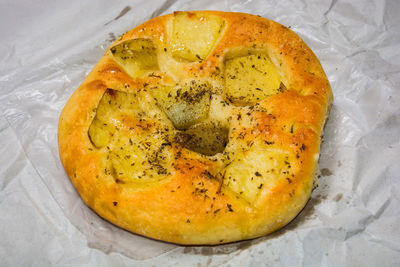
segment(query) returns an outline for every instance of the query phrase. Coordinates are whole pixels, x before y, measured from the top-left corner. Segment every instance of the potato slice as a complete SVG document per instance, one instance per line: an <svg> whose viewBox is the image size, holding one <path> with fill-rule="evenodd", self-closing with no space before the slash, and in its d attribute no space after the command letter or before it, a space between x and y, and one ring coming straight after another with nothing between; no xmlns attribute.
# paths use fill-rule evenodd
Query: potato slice
<svg viewBox="0 0 400 267"><path fill-rule="evenodd" d="M250 203L255 203L262 189L263 190L268 190L268 188L275 186L278 180L286 177L290 179L291 177L292 167L289 163L294 161L289 152L276 149L260 150L262 149L253 149L239 153L236 158L232 163L228 165L223 173L223 184L239 195L244 199Z"/></svg>
<svg viewBox="0 0 400 267"><path fill-rule="evenodd" d="M114 58L124 69L129 75L135 78L139 77L149 72L155 71L159 69L158 64L156 49L152 41L147 39L140 38L123 42L115 46L110 49L112 53Z"/></svg>
<svg viewBox="0 0 400 267"><path fill-rule="evenodd" d="M170 172L173 158L171 142L170 143L161 129L160 125L154 125L145 131L144 131L139 127L130 131L119 131L114 143L113 143L110 157L114 171L114 176L116 179L117 183L146 182L154 180L160 180L171 174ZM141 122L137 121L139 125Z"/></svg>
<svg viewBox="0 0 400 267"><path fill-rule="evenodd" d="M249 105L260 101L268 96L276 94L283 90L283 83L281 87L281 78L275 66L271 61L268 56L262 53L258 53L249 55L237 57L229 59L225 62L225 82L226 98L231 102L238 105Z"/></svg>
<svg viewBox="0 0 400 267"><path fill-rule="evenodd" d="M95 147L100 148L105 146L109 144L111 139L114 134L115 130L115 126L109 123L101 121L100 119L96 118L95 118L92 123L89 129L89 135L90 139L94 145Z"/></svg>
<svg viewBox="0 0 400 267"><path fill-rule="evenodd" d="M191 150L208 156L212 156L218 153L222 153L227 145L228 139L228 135L229 131L227 127L225 127L219 122L206 121L194 125L190 127L186 130L178 133L173 140L178 143L184 147Z"/></svg>
<svg viewBox="0 0 400 267"><path fill-rule="evenodd" d="M172 37L169 42L172 54L176 59L180 60L193 62L196 61L200 61L206 58L215 44L224 26L224 22L220 17L204 13L180 12L174 12L173 29Z"/></svg>
<svg viewBox="0 0 400 267"><path fill-rule="evenodd" d="M88 133L91 140L95 147L100 148L105 146L110 143L110 141L118 127L121 127L121 119L126 113L129 116L135 116L141 110L136 95L109 89L107 89L99 103L96 111L96 115L89 128L89 132Z"/></svg>
<svg viewBox="0 0 400 267"><path fill-rule="evenodd" d="M210 108L211 90L211 85L207 82L197 82L193 81L189 83L186 83L181 86L172 87L162 86L153 89L152 94L158 104L172 122L175 128L180 130L185 129L207 117Z"/></svg>

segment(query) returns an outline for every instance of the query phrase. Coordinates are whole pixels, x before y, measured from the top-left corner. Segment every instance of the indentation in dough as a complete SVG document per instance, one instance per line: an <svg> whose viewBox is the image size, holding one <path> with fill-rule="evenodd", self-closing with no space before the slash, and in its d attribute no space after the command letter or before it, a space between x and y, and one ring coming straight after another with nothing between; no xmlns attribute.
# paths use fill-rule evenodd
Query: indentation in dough
<svg viewBox="0 0 400 267"><path fill-rule="evenodd" d="M214 46L223 29L224 23L223 19L221 17L199 12L195 13L189 12L175 12L174 14L172 36L169 41L169 45L174 58L181 61L187 61L191 62L204 60L208 55Z"/></svg>
<svg viewBox="0 0 400 267"><path fill-rule="evenodd" d="M282 79L276 67L272 62L266 53L255 52L244 56L231 57L225 61L225 97L232 103L237 106L246 105L251 105L259 102L269 96L282 92L286 89L282 82Z"/></svg>
<svg viewBox="0 0 400 267"><path fill-rule="evenodd" d="M159 70L156 48L151 40L142 38L125 41L111 48L110 50L116 62L118 62L129 75L135 78L142 76L147 73L154 71Z"/></svg>

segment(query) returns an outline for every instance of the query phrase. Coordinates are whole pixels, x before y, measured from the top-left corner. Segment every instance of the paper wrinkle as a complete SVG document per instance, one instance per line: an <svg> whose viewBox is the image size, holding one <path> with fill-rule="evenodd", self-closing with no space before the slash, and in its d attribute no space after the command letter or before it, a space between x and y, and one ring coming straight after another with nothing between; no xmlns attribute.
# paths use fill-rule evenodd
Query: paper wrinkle
<svg viewBox="0 0 400 267"><path fill-rule="evenodd" d="M168 10L171 6L177 2L177 0L166 0L161 6L154 11L151 15L152 18L160 16L162 14Z"/></svg>
<svg viewBox="0 0 400 267"><path fill-rule="evenodd" d="M12 5L0 4L0 26L0 33L4 37L0 43L0 122L0 221L2 225L0 232L0 265L22 265L77 264L123 266L130 265L208 265L257 266L267 263L289 266L338 266L375 265L392 266L400 263L400 179L400 30L400 4L396 2L373 0L366 3L359 1L279 1L231 0L217 1L165 0L98 2L90 1L83 4L58 1L57 5L47 0L47 8L33 7L27 11L32 4L21 0ZM320 169L324 169L318 185L304 210L286 227L266 237L215 247L184 247L157 241L131 234L103 220L83 203L64 171L59 159L57 141L58 117L67 100L93 67L113 40L128 30L153 17L175 11L175 10L196 10L213 9L251 13L272 19L291 28L311 47L320 60L331 83L335 99L325 129L320 160ZM12 13L21 15L15 23L10 23Z"/></svg>

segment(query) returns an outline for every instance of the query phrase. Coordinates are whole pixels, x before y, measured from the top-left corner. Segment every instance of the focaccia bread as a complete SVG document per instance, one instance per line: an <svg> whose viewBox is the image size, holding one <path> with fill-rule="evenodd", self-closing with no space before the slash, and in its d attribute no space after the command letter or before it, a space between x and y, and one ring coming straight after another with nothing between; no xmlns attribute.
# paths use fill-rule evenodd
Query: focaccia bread
<svg viewBox="0 0 400 267"><path fill-rule="evenodd" d="M291 30L273 21L255 15L210 11L178 12L152 19L129 31L116 40L68 101L60 117L58 137L60 155L64 168L85 203L103 218L122 228L147 237L180 244L218 244L263 236L284 226L300 212L310 197L316 173L323 127L332 99L330 85L317 58L304 42Z"/></svg>

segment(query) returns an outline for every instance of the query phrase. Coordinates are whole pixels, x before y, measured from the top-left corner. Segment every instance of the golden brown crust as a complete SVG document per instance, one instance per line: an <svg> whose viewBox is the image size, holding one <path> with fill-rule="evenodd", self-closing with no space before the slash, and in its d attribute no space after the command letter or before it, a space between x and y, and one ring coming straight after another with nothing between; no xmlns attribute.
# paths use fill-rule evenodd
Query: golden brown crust
<svg viewBox="0 0 400 267"><path fill-rule="evenodd" d="M171 65L171 73L161 66L157 75L133 79L113 59L109 48L67 103L60 117L58 137L61 161L72 182L86 204L102 217L123 228L138 234L170 242L182 244L219 244L266 235L289 223L303 208L311 194L314 173L317 166L322 128L332 100L330 85L317 58L302 40L291 30L273 21L247 14L204 11L205 13L223 17L224 27L221 37L207 58L199 62L178 65L175 71ZM146 85L155 85L161 81L168 83L174 80L214 77L224 63L225 57L235 50L251 49L266 50L274 63L280 66L288 90L264 99L254 108L243 107L230 110L230 120L229 145L247 147L250 142L253 150L284 151L290 156L291 176L280 179L271 184L260 185L260 193L254 202L250 203L228 188L218 173L221 168L219 160L200 156L173 143L172 145L174 168L171 175L159 182L144 183L139 186L118 183L107 171L106 152L95 147L88 136L89 127L96 115L96 109L107 88L133 93L138 92ZM150 20L123 35L111 47L130 39L149 38L153 41L159 53L166 47L172 18L171 14ZM249 149L242 155L251 157Z"/></svg>

